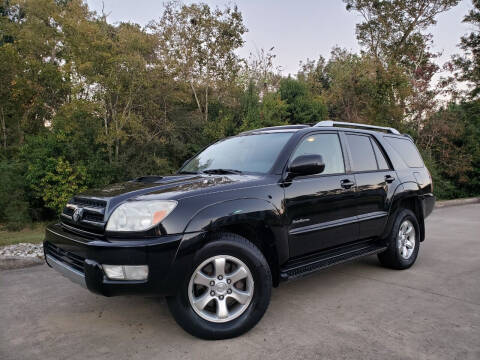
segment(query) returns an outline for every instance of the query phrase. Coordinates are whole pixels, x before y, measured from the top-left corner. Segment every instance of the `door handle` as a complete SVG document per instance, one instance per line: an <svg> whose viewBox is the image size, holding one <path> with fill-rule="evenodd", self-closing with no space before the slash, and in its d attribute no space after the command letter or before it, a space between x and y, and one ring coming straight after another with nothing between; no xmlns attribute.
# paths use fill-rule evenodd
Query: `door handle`
<svg viewBox="0 0 480 360"><path fill-rule="evenodd" d="M354 182L349 179L345 179L341 181L340 184L343 188L348 189L354 186L355 184Z"/></svg>
<svg viewBox="0 0 480 360"><path fill-rule="evenodd" d="M394 177L390 175L386 175L385 177L385 181L388 183L393 183L391 182L395 181L395 177Z"/></svg>

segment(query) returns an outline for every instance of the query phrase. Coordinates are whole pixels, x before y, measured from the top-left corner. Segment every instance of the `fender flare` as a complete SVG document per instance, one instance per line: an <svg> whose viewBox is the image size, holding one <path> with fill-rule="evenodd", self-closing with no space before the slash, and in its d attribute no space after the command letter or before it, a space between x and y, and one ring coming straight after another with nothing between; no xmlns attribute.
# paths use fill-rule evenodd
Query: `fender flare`
<svg viewBox="0 0 480 360"><path fill-rule="evenodd" d="M419 207L415 212L417 213L418 219L417 219L420 226L420 241L423 241L425 237L425 228L424 223L422 206L422 202L418 200L418 192L420 189L419 185L416 182L410 181L399 184L398 186L397 186L392 197L392 199L389 210L389 215L387 224L381 238L386 238L390 234L395 218L394 216L399 208L399 205L403 200L413 198L415 202L415 206Z"/></svg>

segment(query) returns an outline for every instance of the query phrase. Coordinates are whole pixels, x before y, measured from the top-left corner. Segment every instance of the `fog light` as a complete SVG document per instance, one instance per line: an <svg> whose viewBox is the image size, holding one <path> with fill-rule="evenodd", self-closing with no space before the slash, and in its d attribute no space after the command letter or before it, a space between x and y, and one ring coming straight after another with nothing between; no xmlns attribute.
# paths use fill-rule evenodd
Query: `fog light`
<svg viewBox="0 0 480 360"><path fill-rule="evenodd" d="M148 273L149 271L148 266L144 265L140 266L124 266L125 278L127 280L146 280L148 277Z"/></svg>
<svg viewBox="0 0 480 360"><path fill-rule="evenodd" d="M107 277L112 280L124 280L125 278L123 267L118 265L103 265L103 268Z"/></svg>
<svg viewBox="0 0 480 360"><path fill-rule="evenodd" d="M147 265L138 265L134 266L122 265L102 265L106 275L110 280L145 280L148 278L148 274L149 270Z"/></svg>

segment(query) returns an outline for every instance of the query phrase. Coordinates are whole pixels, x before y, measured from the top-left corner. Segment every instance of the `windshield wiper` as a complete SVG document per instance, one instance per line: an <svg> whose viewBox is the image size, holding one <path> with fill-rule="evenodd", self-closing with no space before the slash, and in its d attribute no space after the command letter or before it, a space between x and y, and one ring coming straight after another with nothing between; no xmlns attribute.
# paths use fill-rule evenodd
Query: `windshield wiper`
<svg viewBox="0 0 480 360"><path fill-rule="evenodd" d="M218 168L220 169L207 169L202 171L203 173L210 174L242 174L242 171L238 170L230 169L224 169Z"/></svg>
<svg viewBox="0 0 480 360"><path fill-rule="evenodd" d="M178 174L198 174L198 172L190 171L182 171L178 172Z"/></svg>

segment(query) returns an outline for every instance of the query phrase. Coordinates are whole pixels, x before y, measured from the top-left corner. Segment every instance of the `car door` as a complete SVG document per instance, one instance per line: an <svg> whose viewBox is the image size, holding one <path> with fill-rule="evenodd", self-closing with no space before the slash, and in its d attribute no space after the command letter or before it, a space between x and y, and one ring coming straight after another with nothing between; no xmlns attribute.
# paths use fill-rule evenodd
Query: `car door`
<svg viewBox="0 0 480 360"><path fill-rule="evenodd" d="M355 191L354 175L347 175L348 169L345 153L346 149L342 145L338 132L320 132L307 135L301 140L290 158L290 162L300 155L313 154L322 155L326 166L322 173L313 175L296 177L285 184L285 204L289 233L289 244L290 256L294 257L333 247L356 240L358 236L359 229L356 220Z"/></svg>
<svg viewBox="0 0 480 360"><path fill-rule="evenodd" d="M357 188L357 214L359 222L359 235L360 239L372 238L381 235L386 224L389 206L388 199L392 196L398 182L396 175L379 144L373 136L367 134L353 133L346 133L346 137L350 155L352 173L354 174Z"/></svg>

